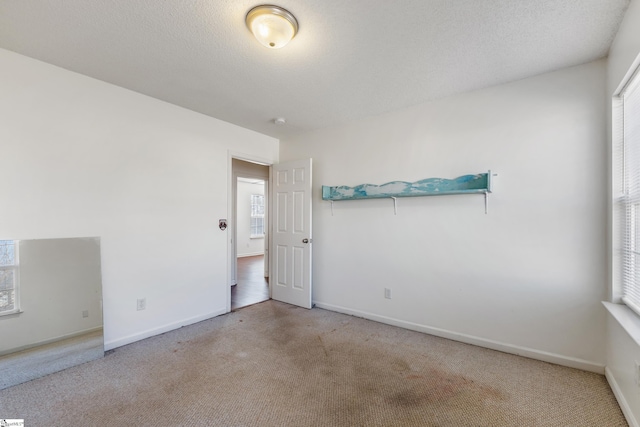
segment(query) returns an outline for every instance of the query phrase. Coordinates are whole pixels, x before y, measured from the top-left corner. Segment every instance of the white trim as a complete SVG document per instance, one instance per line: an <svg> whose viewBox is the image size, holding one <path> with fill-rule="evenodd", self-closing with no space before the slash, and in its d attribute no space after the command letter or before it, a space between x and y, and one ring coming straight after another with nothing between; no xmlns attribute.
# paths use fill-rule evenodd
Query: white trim
<svg viewBox="0 0 640 427"><path fill-rule="evenodd" d="M13 290L14 308L9 311L1 311L0 316L10 316L22 313L20 302L21 298L20 297L21 292L20 285L20 240L12 240L2 239L5 241L12 241L13 243L14 257L13 264L0 266L0 270L9 270L13 271Z"/></svg>
<svg viewBox="0 0 640 427"><path fill-rule="evenodd" d="M557 354L482 338L434 327L423 325L352 309L325 303L314 301L316 307L364 318L386 324L420 332L486 348L555 364L592 372L600 374L604 373L605 366L582 359L569 357Z"/></svg>
<svg viewBox="0 0 640 427"><path fill-rule="evenodd" d="M623 196L622 181L622 176L618 170L622 162L620 150L623 138L622 119L622 114L623 102L618 93L612 97L611 104L611 137L609 166L610 170L609 176L610 182L610 196L608 200L608 220L609 233L608 244L609 279L608 294L609 300L614 303L621 303L623 294L622 287L621 270L621 236L620 229L621 225L620 216L620 206L618 200Z"/></svg>
<svg viewBox="0 0 640 427"><path fill-rule="evenodd" d="M226 306L226 313L231 312L231 286L237 285L237 278L232 279L232 268L237 260L236 245L235 241L237 238L237 226L235 223L235 207L234 200L237 181L237 176L234 175L233 166L233 159L254 163L269 167L269 177L265 182L265 196L266 210L270 206L266 198L271 190L270 183L271 167L276 161L236 151L229 149L227 154L228 158L228 162L227 177L228 181L227 190L227 243ZM265 242L265 268L268 268L268 238ZM254 175L242 172L243 176L251 178L255 177ZM268 223L272 220L267 216ZM269 291L271 294L271 285L269 285ZM264 180L266 178L257 177Z"/></svg>
<svg viewBox="0 0 640 427"><path fill-rule="evenodd" d="M640 72L640 54L638 54L627 71L612 95L611 100L611 142L609 146L610 186L611 193L608 202L608 214L609 242L610 246L608 250L609 272L611 283L609 287L609 300L614 303L622 303L623 291L620 251L622 246L620 240L622 225L619 216L620 205L618 200L623 194L622 184L624 172L619 169L624 166L624 161L617 156L622 155L617 151L624 143L623 114L624 102L622 96Z"/></svg>
<svg viewBox="0 0 640 427"><path fill-rule="evenodd" d="M15 308L15 309L10 311L6 311L0 312L0 317L7 316L11 316L18 315L25 312L19 308Z"/></svg>
<svg viewBox="0 0 640 427"><path fill-rule="evenodd" d="M633 414L632 410L624 396L624 394L620 388L613 374L609 368L605 366L605 376L614 394L626 420L630 427L640 427L640 425Z"/></svg>
<svg viewBox="0 0 640 427"><path fill-rule="evenodd" d="M620 95L625 89L636 73L640 71L640 54L638 54L634 60L632 64L627 71L625 75L616 89L613 94L613 97L619 97Z"/></svg>
<svg viewBox="0 0 640 427"><path fill-rule="evenodd" d="M263 157L251 155L246 153L236 151L229 149L228 152L229 158L229 162L231 162L231 158L235 158L235 159L244 161L252 163L256 163L265 166L269 166L275 163L274 161Z"/></svg>
<svg viewBox="0 0 640 427"><path fill-rule="evenodd" d="M2 318L2 316L17 316L25 312L19 308L18 310L9 312L4 312L0 313L0 321Z"/></svg>
<svg viewBox="0 0 640 427"><path fill-rule="evenodd" d="M151 329L114 340L109 341L105 341L105 351L129 344L154 336L196 323L227 313L227 309L221 308L213 312L172 323L156 328Z"/></svg>
<svg viewBox="0 0 640 427"><path fill-rule="evenodd" d="M640 317L627 306L628 305L605 302L602 303L613 318L619 323L621 327L638 346L640 346Z"/></svg>

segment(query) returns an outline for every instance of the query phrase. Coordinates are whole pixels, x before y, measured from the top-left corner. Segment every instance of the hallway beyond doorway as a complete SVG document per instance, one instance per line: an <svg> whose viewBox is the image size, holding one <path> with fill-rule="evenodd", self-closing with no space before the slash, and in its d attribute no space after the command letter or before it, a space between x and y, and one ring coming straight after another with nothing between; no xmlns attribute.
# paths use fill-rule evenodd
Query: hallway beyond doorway
<svg viewBox="0 0 640 427"><path fill-rule="evenodd" d="M257 255L259 256L241 257L237 259L238 272L237 285L231 287L231 309L232 311L243 307L265 301L269 299L269 294L268 279L264 277L264 255Z"/></svg>

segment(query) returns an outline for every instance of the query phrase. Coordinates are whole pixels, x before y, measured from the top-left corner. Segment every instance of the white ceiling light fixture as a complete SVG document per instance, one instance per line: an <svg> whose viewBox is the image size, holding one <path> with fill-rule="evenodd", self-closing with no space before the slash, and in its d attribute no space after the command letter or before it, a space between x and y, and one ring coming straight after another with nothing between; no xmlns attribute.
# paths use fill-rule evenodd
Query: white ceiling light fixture
<svg viewBox="0 0 640 427"><path fill-rule="evenodd" d="M288 11L278 6L270 5L261 5L253 8L246 14L246 25L260 43L266 47L272 49L278 49L284 47L296 34L298 30L298 23L295 17Z"/></svg>

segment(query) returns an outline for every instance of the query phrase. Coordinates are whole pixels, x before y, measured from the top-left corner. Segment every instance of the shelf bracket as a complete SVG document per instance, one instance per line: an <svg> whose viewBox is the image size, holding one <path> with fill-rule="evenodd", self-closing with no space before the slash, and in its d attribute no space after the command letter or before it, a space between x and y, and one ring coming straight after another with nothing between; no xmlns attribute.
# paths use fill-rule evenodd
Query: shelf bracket
<svg viewBox="0 0 640 427"><path fill-rule="evenodd" d="M397 215L397 198L395 197L391 197L392 200L393 198L394 206L394 215Z"/></svg>
<svg viewBox="0 0 640 427"><path fill-rule="evenodd" d="M331 216L334 216L334 202L335 201L331 200Z"/></svg>
<svg viewBox="0 0 640 427"><path fill-rule="evenodd" d="M489 200L489 192L485 192L484 194L485 208L485 214L488 214Z"/></svg>

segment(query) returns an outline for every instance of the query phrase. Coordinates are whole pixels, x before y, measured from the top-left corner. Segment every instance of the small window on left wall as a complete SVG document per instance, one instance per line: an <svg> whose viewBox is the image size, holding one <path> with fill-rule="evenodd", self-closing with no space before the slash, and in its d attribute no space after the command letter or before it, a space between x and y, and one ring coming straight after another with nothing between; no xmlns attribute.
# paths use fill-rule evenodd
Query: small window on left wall
<svg viewBox="0 0 640 427"><path fill-rule="evenodd" d="M18 241L14 240L0 240L0 316L17 313L20 311L19 300L19 249Z"/></svg>

